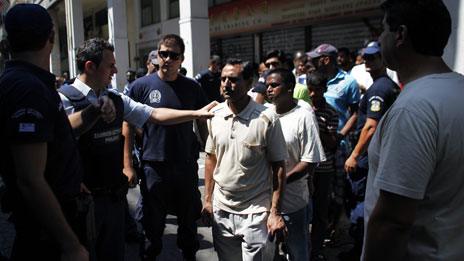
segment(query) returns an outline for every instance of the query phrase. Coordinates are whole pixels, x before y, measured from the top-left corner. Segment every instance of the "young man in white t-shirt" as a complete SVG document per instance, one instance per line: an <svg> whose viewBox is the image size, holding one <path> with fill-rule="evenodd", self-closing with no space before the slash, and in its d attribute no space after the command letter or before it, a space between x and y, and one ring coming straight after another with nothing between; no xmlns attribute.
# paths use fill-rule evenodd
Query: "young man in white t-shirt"
<svg viewBox="0 0 464 261"><path fill-rule="evenodd" d="M286 161L286 193L284 193L282 203L282 211L288 231L288 237L286 241L287 247L292 260L297 261L305 261L309 259L308 248L308 224L307 217L313 213L308 213L308 205L310 196L307 182L308 174L312 175L317 164L325 160L324 150L319 135L319 131L314 112L311 107L305 107L300 105L297 99L294 99L292 94L295 83L295 79L290 71L285 69L272 69L266 79L267 95L274 105L272 108L277 114L281 122L283 132L289 157Z"/></svg>

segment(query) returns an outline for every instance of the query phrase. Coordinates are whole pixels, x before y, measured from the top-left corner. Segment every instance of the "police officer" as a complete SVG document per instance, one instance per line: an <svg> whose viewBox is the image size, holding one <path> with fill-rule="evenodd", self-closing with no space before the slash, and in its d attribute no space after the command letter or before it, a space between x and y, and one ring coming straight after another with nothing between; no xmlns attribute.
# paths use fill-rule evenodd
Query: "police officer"
<svg viewBox="0 0 464 261"><path fill-rule="evenodd" d="M353 207L351 215L351 233L355 240L354 248L349 252L340 256L342 260L350 259L350 256L358 259L361 252L363 238L364 218L364 199L368 170L368 161L367 148L380 120L395 100L400 91L399 86L387 76L387 72L380 53L380 47L377 42L370 42L363 53L367 72L372 76L374 82L366 92L360 102L358 113L357 132L359 136L357 143L351 154L345 163L345 170L349 175L349 180L351 184L352 204Z"/></svg>
<svg viewBox="0 0 464 261"><path fill-rule="evenodd" d="M124 260L124 220L125 198L128 186L128 177L133 178L133 173L127 173L127 176L123 175L123 153L124 139L122 135L122 126L124 120L140 128L148 121L159 123L176 123L190 120L201 117L208 117L213 115L207 112L209 107L196 111L180 111L162 108L156 109L133 101L129 97L107 89L113 76L117 71L113 52L115 47L105 40L95 38L86 41L79 48L76 56L77 66L80 74L72 85L66 85L59 89L60 95L74 131L79 137L79 150L83 159L85 189L93 195L95 203L95 227L97 236L96 249L97 260ZM114 119L100 118L90 113L84 113L83 109L93 104L97 105L108 98L114 106ZM83 112L86 116L82 117Z"/></svg>
<svg viewBox="0 0 464 261"><path fill-rule="evenodd" d="M0 138L0 171L8 189L1 206L8 208L12 213L11 220L15 223L16 237L12 252L12 260L88 260L88 253L71 228L74 223L72 217L76 214L72 204L79 191L82 174L78 152L70 125L55 89L55 76L48 71L50 54L53 47L54 37L53 23L47 11L38 4L17 4L10 9L3 22L8 35L7 39L11 48L12 61L7 62L5 70L0 79ZM100 105L95 108L96 114L100 114Z"/></svg>
<svg viewBox="0 0 464 261"><path fill-rule="evenodd" d="M223 99L220 93L220 85L221 63L221 58L217 55L212 55L210 58L208 69L201 72L195 76L195 80L200 84L207 96L210 101L214 101L222 102Z"/></svg>

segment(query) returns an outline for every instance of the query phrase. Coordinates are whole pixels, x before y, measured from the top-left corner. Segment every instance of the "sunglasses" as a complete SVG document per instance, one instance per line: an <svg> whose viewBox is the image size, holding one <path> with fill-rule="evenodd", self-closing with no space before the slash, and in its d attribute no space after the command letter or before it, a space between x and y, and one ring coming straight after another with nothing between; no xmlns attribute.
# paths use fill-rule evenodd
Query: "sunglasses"
<svg viewBox="0 0 464 261"><path fill-rule="evenodd" d="M224 82L228 79L230 82L235 84L239 79L239 77L221 77L221 81Z"/></svg>
<svg viewBox="0 0 464 261"><path fill-rule="evenodd" d="M181 54L176 52L170 51L159 51L158 53L160 57L164 60L168 58L168 57L172 60L176 60L180 59Z"/></svg>
<svg viewBox="0 0 464 261"><path fill-rule="evenodd" d="M274 62L265 63L265 66L268 68L272 67L270 66L277 67L280 63L278 61L274 61Z"/></svg>
<svg viewBox="0 0 464 261"><path fill-rule="evenodd" d="M266 88L267 87L275 88L281 86L281 83L273 82L272 83L266 84Z"/></svg>

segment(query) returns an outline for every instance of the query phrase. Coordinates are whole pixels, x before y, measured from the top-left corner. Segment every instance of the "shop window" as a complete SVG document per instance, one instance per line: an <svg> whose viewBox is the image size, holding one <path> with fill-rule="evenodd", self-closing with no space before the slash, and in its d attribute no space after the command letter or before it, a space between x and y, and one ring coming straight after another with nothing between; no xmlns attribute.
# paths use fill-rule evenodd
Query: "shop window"
<svg viewBox="0 0 464 261"><path fill-rule="evenodd" d="M180 14L179 5L179 0L169 0L169 19L178 18Z"/></svg>
<svg viewBox="0 0 464 261"><path fill-rule="evenodd" d="M142 27L161 22L160 7L160 0L141 0L141 25Z"/></svg>

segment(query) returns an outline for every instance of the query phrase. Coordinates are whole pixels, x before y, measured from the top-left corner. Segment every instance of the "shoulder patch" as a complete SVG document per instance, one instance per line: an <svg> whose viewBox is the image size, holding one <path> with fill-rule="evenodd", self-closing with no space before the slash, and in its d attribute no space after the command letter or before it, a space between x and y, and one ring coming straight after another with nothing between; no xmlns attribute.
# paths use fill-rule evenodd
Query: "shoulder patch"
<svg viewBox="0 0 464 261"><path fill-rule="evenodd" d="M372 112L379 112L381 109L381 102L378 100L371 100L371 104L370 109Z"/></svg>

